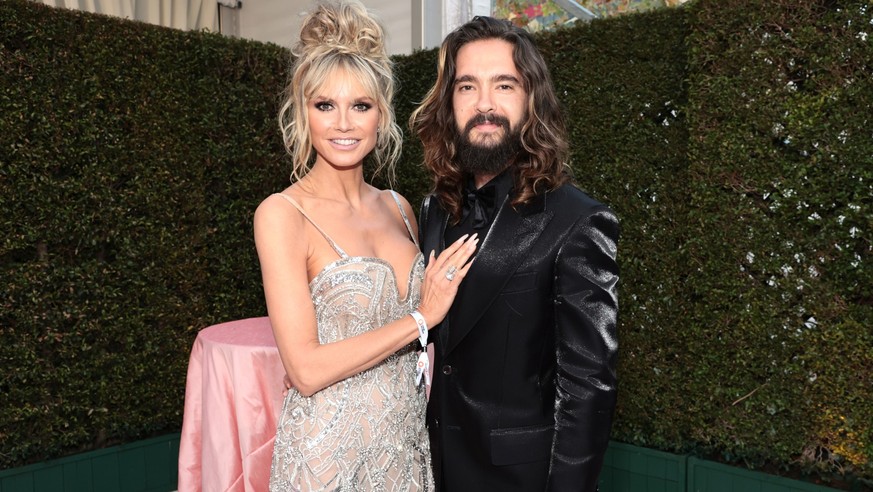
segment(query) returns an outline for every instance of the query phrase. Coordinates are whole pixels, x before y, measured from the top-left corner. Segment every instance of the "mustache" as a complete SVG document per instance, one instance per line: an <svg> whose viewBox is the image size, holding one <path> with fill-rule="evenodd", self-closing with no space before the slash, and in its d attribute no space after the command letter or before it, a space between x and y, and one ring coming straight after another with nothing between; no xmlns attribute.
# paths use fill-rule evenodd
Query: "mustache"
<svg viewBox="0 0 873 492"><path fill-rule="evenodd" d="M478 113L466 123L464 130L464 135L468 134L477 125L489 123L497 124L507 130L510 130L510 124L508 118L496 114L482 113Z"/></svg>

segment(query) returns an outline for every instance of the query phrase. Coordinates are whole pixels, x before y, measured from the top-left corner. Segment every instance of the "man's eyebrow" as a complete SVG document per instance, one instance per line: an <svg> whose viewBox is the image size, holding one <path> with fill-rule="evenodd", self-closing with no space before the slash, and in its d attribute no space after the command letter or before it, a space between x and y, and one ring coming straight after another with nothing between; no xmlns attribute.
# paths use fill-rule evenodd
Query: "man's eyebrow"
<svg viewBox="0 0 873 492"><path fill-rule="evenodd" d="M515 76L511 74L498 74L491 78L491 82L513 82L520 85L520 80ZM454 79L454 84L464 83L477 81L478 79L471 75L463 75Z"/></svg>
<svg viewBox="0 0 873 492"><path fill-rule="evenodd" d="M498 82L507 82L505 81L513 82L519 84L521 84L520 83L519 79L515 76L510 74L501 74L492 78L493 81Z"/></svg>

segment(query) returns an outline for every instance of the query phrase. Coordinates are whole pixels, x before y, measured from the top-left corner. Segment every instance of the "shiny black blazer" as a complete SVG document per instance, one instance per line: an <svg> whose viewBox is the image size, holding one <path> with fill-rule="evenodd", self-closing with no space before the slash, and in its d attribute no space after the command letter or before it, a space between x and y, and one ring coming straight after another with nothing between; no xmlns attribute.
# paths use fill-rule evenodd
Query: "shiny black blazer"
<svg viewBox="0 0 873 492"><path fill-rule="evenodd" d="M568 184L515 210L507 201L502 204L450 311L445 320L429 332L434 345L434 373L427 414L435 477L441 491L595 491L608 441L616 398L616 330L618 269L615 255L620 226L612 210ZM434 195L425 198L420 212L419 225L425 257L431 250L442 251L447 215Z"/></svg>

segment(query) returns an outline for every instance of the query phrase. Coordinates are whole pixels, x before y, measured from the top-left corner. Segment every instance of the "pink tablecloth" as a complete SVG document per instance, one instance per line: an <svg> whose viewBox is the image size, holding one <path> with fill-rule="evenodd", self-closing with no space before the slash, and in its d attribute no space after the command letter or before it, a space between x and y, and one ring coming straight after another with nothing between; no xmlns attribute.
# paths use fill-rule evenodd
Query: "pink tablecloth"
<svg viewBox="0 0 873 492"><path fill-rule="evenodd" d="M246 319L207 327L198 334L192 349L189 362L179 456L179 492L267 491L272 453L278 417L282 406L285 372L280 359L268 317Z"/></svg>

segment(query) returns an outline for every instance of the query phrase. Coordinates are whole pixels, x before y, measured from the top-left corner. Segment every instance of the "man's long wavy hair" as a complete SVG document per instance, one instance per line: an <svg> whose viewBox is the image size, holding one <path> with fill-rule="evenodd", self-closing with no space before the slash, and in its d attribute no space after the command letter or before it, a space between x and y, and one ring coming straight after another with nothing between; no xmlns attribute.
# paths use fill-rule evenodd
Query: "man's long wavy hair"
<svg viewBox="0 0 873 492"><path fill-rule="evenodd" d="M548 69L530 34L506 21L483 16L479 16L450 33L442 43L439 53L437 80L421 104L410 117L410 127L419 137L423 145L425 165L433 178L433 191L452 218L452 224L460 221L465 174L457 160L455 142L456 126L452 104L458 51L466 44L475 41L493 39L503 40L513 45L513 58L528 97L525 116L520 129L521 149L512 163L515 185L511 204L516 206L529 202L537 195L556 188L570 180L568 163L568 144L564 117L555 94Z"/></svg>

